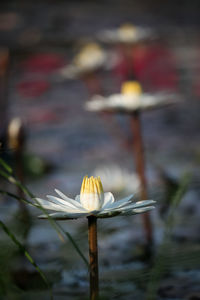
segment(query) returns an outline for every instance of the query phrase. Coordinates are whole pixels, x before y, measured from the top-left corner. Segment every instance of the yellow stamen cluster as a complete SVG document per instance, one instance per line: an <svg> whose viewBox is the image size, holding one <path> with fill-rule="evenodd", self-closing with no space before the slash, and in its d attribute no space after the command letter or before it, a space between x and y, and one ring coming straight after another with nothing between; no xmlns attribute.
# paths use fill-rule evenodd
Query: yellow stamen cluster
<svg viewBox="0 0 200 300"><path fill-rule="evenodd" d="M75 64L78 66L82 66L88 63L88 64L91 63L91 58L93 61L96 57L97 60L102 57L103 53L102 49L101 48L98 44L94 43L90 43L88 44L82 48L82 49L76 56L74 60Z"/></svg>
<svg viewBox="0 0 200 300"><path fill-rule="evenodd" d="M135 94L136 95L140 95L142 93L142 89L140 84L136 81L126 81L126 82L122 84L121 91L122 94L127 95Z"/></svg>
<svg viewBox="0 0 200 300"><path fill-rule="evenodd" d="M94 178L93 176L89 178L87 177L89 176L85 176L82 183L80 194L80 202L85 209L89 211L93 211L101 209L104 199L103 187L101 182L100 177Z"/></svg>
<svg viewBox="0 0 200 300"><path fill-rule="evenodd" d="M119 32L122 34L132 34L136 32L136 27L131 24L127 23L122 25L121 25L119 29Z"/></svg>
<svg viewBox="0 0 200 300"><path fill-rule="evenodd" d="M94 178L92 175L89 179L88 176L85 176L83 179L83 180L80 193L81 195L84 194L99 194L103 193L103 188L100 177Z"/></svg>

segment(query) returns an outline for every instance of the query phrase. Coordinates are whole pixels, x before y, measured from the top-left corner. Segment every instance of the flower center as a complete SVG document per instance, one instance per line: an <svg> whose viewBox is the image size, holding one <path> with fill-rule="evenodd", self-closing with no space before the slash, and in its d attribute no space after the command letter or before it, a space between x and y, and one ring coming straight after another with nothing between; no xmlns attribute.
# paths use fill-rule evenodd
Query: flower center
<svg viewBox="0 0 200 300"><path fill-rule="evenodd" d="M102 207L103 201L103 196L104 196L102 183L101 182L100 177L96 178L92 177L88 178L88 176L84 176L83 180L80 193L80 202L84 208L90 211L97 210L98 210Z"/></svg>
<svg viewBox="0 0 200 300"><path fill-rule="evenodd" d="M76 65L80 67L90 67L99 63L102 62L102 61L104 57L104 53L102 49L98 44L94 43L90 43L86 45L75 58L74 60L75 64Z"/></svg>
<svg viewBox="0 0 200 300"><path fill-rule="evenodd" d="M125 24L121 26L118 30L120 37L125 38L132 38L135 34L136 36L136 27L131 24Z"/></svg>
<svg viewBox="0 0 200 300"><path fill-rule="evenodd" d="M126 82L122 84L121 91L122 94L127 95L141 95L142 91L141 85L136 81L126 81Z"/></svg>

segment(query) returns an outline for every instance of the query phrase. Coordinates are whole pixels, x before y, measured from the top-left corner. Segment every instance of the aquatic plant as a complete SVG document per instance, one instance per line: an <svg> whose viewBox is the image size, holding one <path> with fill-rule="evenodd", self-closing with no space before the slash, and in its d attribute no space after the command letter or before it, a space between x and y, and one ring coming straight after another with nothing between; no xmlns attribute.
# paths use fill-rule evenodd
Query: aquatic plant
<svg viewBox="0 0 200 300"><path fill-rule="evenodd" d="M115 201L114 197L111 192L104 193L100 177L93 177L84 176L82 184L80 194L73 199L69 198L60 191L56 189L56 193L60 196L60 198L53 196L47 196L48 200L36 198L36 207L38 202L44 209L57 211L48 215L55 220L61 220L76 219L84 217L88 217L88 230L89 248L90 270L90 299L94 300L98 299L99 288L98 271L98 258L97 235L97 218L108 218L118 216L124 216L137 214L147 212L155 207L151 205L156 202L152 200L146 200L135 202L132 201L133 195L131 195L121 200ZM39 218L46 219L47 215L43 215Z"/></svg>

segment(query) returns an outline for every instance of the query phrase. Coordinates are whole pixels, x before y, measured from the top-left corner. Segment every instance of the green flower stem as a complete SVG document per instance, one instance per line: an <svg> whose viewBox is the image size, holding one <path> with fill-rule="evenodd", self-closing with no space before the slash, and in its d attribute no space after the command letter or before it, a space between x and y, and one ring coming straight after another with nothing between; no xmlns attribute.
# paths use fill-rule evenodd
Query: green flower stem
<svg viewBox="0 0 200 300"><path fill-rule="evenodd" d="M145 174L145 168L144 153L142 137L141 128L140 116L140 112L139 111L135 111L131 116L131 127L133 135L134 140L133 147L134 157L136 165L136 169L140 179L141 183L141 200L148 199L147 194L147 186ZM149 213L143 213L142 216L144 227L146 238L148 244L151 245L153 241L153 230L151 221Z"/></svg>
<svg viewBox="0 0 200 300"><path fill-rule="evenodd" d="M89 249L89 253L90 273L90 300L96 300L98 299L99 291L99 285L98 266L98 255L97 236L97 218L94 216L89 216L88 219L88 231Z"/></svg>

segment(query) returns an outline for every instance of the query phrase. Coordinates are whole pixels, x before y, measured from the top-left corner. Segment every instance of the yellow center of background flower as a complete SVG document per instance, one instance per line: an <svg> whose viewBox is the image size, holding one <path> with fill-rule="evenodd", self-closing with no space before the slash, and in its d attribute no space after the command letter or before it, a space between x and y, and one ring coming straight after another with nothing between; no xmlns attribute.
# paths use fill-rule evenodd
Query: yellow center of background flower
<svg viewBox="0 0 200 300"><path fill-rule="evenodd" d="M104 53L102 49L98 44L94 43L90 43L85 46L84 46L77 56L74 59L75 66L76 65L80 67L89 66L95 62L101 61L103 59Z"/></svg>
<svg viewBox="0 0 200 300"><path fill-rule="evenodd" d="M120 36L125 37L130 37L128 36L132 37L135 33L136 35L136 27L131 24L127 23L128 24L124 24L120 26L119 31Z"/></svg>
<svg viewBox="0 0 200 300"><path fill-rule="evenodd" d="M137 95L141 95L142 91L142 88L140 84L136 81L126 81L126 82L122 84L121 91L122 94L127 95L133 95L131 94Z"/></svg>

